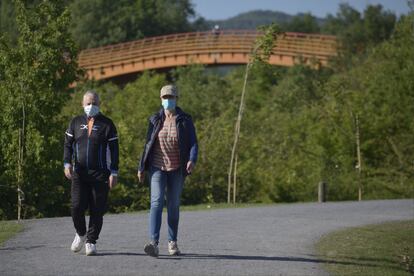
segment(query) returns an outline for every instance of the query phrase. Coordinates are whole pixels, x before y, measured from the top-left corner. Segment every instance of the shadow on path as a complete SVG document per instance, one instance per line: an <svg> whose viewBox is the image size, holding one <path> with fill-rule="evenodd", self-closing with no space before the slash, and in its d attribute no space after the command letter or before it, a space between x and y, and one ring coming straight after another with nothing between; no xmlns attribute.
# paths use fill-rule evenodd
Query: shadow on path
<svg viewBox="0 0 414 276"><path fill-rule="evenodd" d="M47 247L44 245L35 245L33 246L22 246L8 247L4 247L0 248L0 251L13 250L11 251L18 250L29 250L41 248Z"/></svg>
<svg viewBox="0 0 414 276"><path fill-rule="evenodd" d="M351 265L371 267L384 267L384 265L380 265L369 263L363 263L355 261L339 261L323 259L315 257L316 258L296 257L286 257L272 256L238 255L206 254L186 253L188 254L183 254L174 257L162 256L160 255L158 259L166 259L175 260L184 259L207 260L233 260L256 261L268 261L291 262L296 262L315 263L328 264ZM388 268L399 269L394 266L387 265Z"/></svg>
<svg viewBox="0 0 414 276"><path fill-rule="evenodd" d="M143 253L125 252L104 252L100 251L94 256L145 256L147 255Z"/></svg>

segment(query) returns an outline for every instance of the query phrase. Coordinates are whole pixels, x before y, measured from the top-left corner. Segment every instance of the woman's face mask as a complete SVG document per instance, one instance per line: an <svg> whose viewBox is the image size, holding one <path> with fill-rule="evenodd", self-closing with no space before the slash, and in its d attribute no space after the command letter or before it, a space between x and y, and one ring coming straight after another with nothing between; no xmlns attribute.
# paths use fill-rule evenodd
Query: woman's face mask
<svg viewBox="0 0 414 276"><path fill-rule="evenodd" d="M170 111L175 109L176 107L176 99L162 99L162 105L164 109L169 110L170 110Z"/></svg>

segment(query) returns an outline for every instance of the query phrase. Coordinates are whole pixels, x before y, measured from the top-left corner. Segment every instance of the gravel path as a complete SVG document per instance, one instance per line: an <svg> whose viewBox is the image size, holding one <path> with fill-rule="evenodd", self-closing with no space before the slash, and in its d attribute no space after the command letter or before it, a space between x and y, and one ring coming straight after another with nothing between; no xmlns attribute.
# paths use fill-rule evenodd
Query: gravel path
<svg viewBox="0 0 414 276"><path fill-rule="evenodd" d="M71 217L30 220L25 221L25 230L0 247L0 275L187 275L326 275L320 265L325 261L316 255L312 245L324 234L342 228L395 220L414 219L414 200L389 200L356 202L284 204L262 207L181 212L179 246L184 255L177 257L167 256L166 225L166 216L164 212L160 244L160 255L158 259L147 256L143 253L143 247L147 239L147 213L111 215L105 216L103 229L97 245L98 256L87 257L83 254L74 254L69 250L74 234Z"/></svg>

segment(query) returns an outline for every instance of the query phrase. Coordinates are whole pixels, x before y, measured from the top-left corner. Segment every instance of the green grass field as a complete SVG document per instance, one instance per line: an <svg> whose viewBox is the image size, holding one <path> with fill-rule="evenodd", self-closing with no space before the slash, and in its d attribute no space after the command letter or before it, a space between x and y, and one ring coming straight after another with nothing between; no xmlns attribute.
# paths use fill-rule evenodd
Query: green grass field
<svg viewBox="0 0 414 276"><path fill-rule="evenodd" d="M321 239L316 246L317 251L324 263L324 268L333 275L414 275L414 220L408 221L393 222L375 225L371 225L363 227L351 228L328 234Z"/></svg>
<svg viewBox="0 0 414 276"><path fill-rule="evenodd" d="M0 221L0 246L2 246L4 242L12 237L23 229L23 225L18 223L14 221Z"/></svg>

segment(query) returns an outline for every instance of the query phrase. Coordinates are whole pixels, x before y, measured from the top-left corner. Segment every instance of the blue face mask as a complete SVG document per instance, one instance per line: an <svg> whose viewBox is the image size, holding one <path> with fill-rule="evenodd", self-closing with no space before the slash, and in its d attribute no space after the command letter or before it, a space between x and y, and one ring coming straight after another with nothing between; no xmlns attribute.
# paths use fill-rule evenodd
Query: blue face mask
<svg viewBox="0 0 414 276"><path fill-rule="evenodd" d="M174 110L176 107L176 100L174 99L162 99L162 107L163 105L164 109L169 110Z"/></svg>

